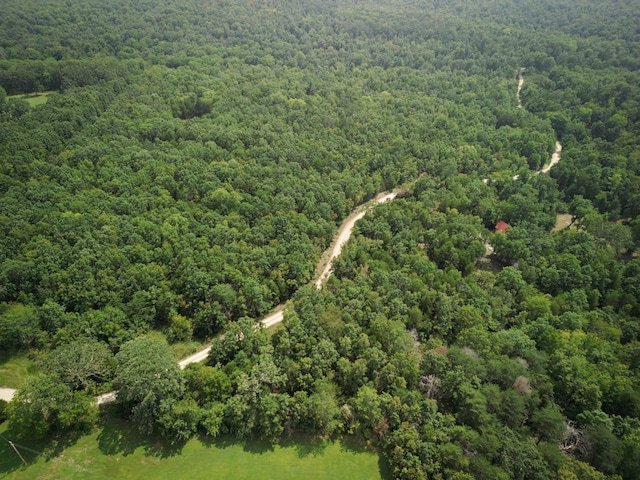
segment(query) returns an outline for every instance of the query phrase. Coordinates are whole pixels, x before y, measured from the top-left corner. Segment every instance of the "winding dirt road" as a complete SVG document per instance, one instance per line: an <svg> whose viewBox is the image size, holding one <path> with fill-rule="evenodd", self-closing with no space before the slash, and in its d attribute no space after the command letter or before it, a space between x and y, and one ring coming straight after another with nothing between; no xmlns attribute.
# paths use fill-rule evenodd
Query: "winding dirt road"
<svg viewBox="0 0 640 480"><path fill-rule="evenodd" d="M346 244L350 237L355 224L359 219L363 218L366 213L372 206L393 200L402 189L397 189L391 192L385 192L378 195L371 201L359 206L353 211L351 215L344 220L333 243L325 252L321 258L317 269L320 273L314 282L317 288L321 289L323 285L329 278L333 270L333 262L340 254L344 245ZM262 322L264 323L270 317L266 317Z"/></svg>
<svg viewBox="0 0 640 480"><path fill-rule="evenodd" d="M343 222L339 229L338 233L331 245L323 254L317 268L320 273L312 283L320 290L331 275L335 258L339 256L343 247L349 240L356 222L360 219L374 206L394 199L402 189L399 188L391 192L383 192L370 201L357 207ZM261 322L264 327L268 328L279 323L283 320L285 304L279 304L272 313L263 318ZM210 352L211 345L178 362L182 370L189 364L205 360ZM117 392L112 391L96 397L96 403L100 405L110 403L116 400ZM8 388L0 388L0 399L10 402L16 393L16 389Z"/></svg>
<svg viewBox="0 0 640 480"><path fill-rule="evenodd" d="M402 188L398 188L394 191L381 193L372 200L356 208L343 222L334 241L328 249L324 252L318 265L316 277L313 283L320 290L330 276L333 270L333 262L340 254L343 247L349 239L356 222L363 217L369 209L376 205L395 199ZM280 304L268 315L261 320L263 327L268 328L281 322L284 315L284 304ZM205 360L210 352L211 345L178 362L182 370L189 364ZM548 172L553 166L559 162L562 148L560 142L556 142L556 148L549 162L539 171L535 172L536 174ZM97 405L113 402L116 398L118 392L113 391L96 397ZM522 108L520 92L524 83L523 68L519 68L518 73L518 87L516 95L518 100L518 108ZM10 402L17 390L10 388L0 388L0 399ZM484 179L487 184L489 179ZM492 246L487 245L487 250ZM518 178L517 174L514 179Z"/></svg>
<svg viewBox="0 0 640 480"><path fill-rule="evenodd" d="M545 164L541 170L534 172L534 174L546 173L550 171L550 169L560 161L561 156L562 146L560 142L556 141L555 150L549 162L550 163ZM522 108L520 93L522 88L524 84L524 80L523 73L525 69L524 68L520 68L516 70L518 77L518 85L516 95L518 103L517 108ZM519 177L519 175L514 175L512 180L517 180ZM483 179L484 184L490 181L487 179Z"/></svg>
<svg viewBox="0 0 640 480"><path fill-rule="evenodd" d="M549 172L550 169L560 161L562 146L560 142L556 141L554 154L553 153L549 163L545 164L542 169L536 172L536 174ZM517 108L522 108L520 93L522 88L524 84L524 80L523 73L525 69L520 67L517 71L518 75L518 85L516 95L518 102ZM517 179L518 175L513 178Z"/></svg>
<svg viewBox="0 0 640 480"><path fill-rule="evenodd" d="M556 140L555 149L548 163L543 166L542 169L534 172L535 175L549 172L551 168L559 162L561 157L562 147L560 142ZM524 68L520 68L516 70L518 77L518 85L516 95L518 102L517 108L522 108L522 105L520 95L521 90L524 84L524 78L523 76ZM485 256L493 254L494 250L493 246L486 242L485 243ZM490 180L488 178L484 178L482 183L489 184ZM519 179L519 175L517 174L512 177L515 180Z"/></svg>
<svg viewBox="0 0 640 480"><path fill-rule="evenodd" d="M349 239L351 235L356 222L363 217L369 209L378 204L393 200L402 189L399 188L391 192L384 192L379 194L372 200L364 204L360 205L344 220L339 229L336 237L330 246L322 255L318 265L316 271L320 272L312 282L320 290L330 276L333 270L333 262L341 253L342 249ZM277 306L274 311L262 319L261 322L265 329L282 322L284 315L285 305L284 303ZM179 362L180 367L184 369L188 364L202 361L206 359L211 348L210 346L202 350Z"/></svg>

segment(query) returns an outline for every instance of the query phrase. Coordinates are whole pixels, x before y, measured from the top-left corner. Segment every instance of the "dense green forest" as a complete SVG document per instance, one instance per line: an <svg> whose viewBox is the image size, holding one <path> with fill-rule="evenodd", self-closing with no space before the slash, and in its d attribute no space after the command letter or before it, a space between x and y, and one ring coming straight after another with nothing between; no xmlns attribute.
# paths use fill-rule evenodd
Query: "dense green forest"
<svg viewBox="0 0 640 480"><path fill-rule="evenodd" d="M640 35L640 3L614 0L436 0L98 1L4 2L0 24L0 349L6 357L27 352L39 368L7 406L0 400L0 416L16 436L46 439L98 427L100 414L92 396L116 388L120 392L109 413L130 419L132 427L178 444L197 434L278 441L295 431L325 437L354 434L378 449L396 479L638 479L640 474ZM321 255L350 211L380 192L406 185L400 198L375 208L359 221L325 288L309 285ZM170 343L195 339L214 342L207 362L180 370L159 332ZM288 301L283 323L272 331L260 328L259 320L275 306ZM562 160L547 173L537 173L550 158L557 140L562 143ZM555 230L557 214L571 214L571 227ZM23 96L52 92L37 106ZM520 109L516 92L520 70L524 77ZM504 234L493 230L500 220L510 225Z"/></svg>

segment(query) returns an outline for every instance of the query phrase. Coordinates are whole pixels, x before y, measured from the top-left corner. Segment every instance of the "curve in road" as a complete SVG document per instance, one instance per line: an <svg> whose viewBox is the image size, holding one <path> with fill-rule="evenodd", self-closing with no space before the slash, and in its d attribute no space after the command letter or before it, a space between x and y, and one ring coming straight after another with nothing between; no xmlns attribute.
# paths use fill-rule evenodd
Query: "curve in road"
<svg viewBox="0 0 640 480"><path fill-rule="evenodd" d="M321 272L313 282L317 288L321 289L331 275L333 267L333 262L340 254L351 235L356 222L363 217L369 209L378 204L393 200L402 189L398 187L395 191L381 193L372 200L357 207L342 223L336 237L329 248L324 252L319 263L318 268ZM274 311L261 320L262 326L268 328L283 321L285 305L281 304L276 307ZM211 345L180 361L179 365L181 369L192 363L200 362L206 359L211 349ZM117 391L111 391L96 397L96 403L100 405L110 403L117 399ZM0 399L10 402L16 393L16 389L8 388L0 388Z"/></svg>
<svg viewBox="0 0 640 480"><path fill-rule="evenodd" d="M343 222L340 227L337 235L331 246L324 252L318 266L320 273L313 282L317 288L321 289L330 276L333 270L333 262L340 254L343 247L349 239L356 222L363 217L371 207L395 199L402 188L393 191L380 193L372 200L357 207ZM284 304L279 304L274 311L261 320L263 327L268 328L281 322L284 316ZM181 369L192 363L200 362L206 359L211 349L211 345L180 361L179 365ZM556 141L555 150L548 164L534 174L546 173L559 162L562 148L560 142ZM113 402L116 398L117 392L113 391L96 397L98 405ZM518 87L516 95L518 100L518 108L522 108L520 92L524 83L523 68L519 68L518 73ZM0 399L10 402L17 390L10 388L0 388ZM484 183L488 183L489 179L483 179ZM488 244L487 248L492 247ZM518 178L517 174L514 179Z"/></svg>

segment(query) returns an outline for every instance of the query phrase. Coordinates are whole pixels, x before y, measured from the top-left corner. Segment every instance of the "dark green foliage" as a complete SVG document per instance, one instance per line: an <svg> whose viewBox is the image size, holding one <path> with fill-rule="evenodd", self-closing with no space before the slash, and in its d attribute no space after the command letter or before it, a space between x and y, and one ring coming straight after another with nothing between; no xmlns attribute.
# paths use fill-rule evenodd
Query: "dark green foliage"
<svg viewBox="0 0 640 480"><path fill-rule="evenodd" d="M623 442L619 439L604 425L598 425L587 428L587 433L590 444L590 451L587 455L586 459L596 468L606 474L611 475L618 471L618 467L624 456L624 451Z"/></svg>
<svg viewBox="0 0 640 480"><path fill-rule="evenodd" d="M23 349L33 345L38 333L39 327L38 315L34 308L20 304L0 304L0 347L4 350L12 350Z"/></svg>
<svg viewBox="0 0 640 480"><path fill-rule="evenodd" d="M71 430L83 430L90 429L95 423L97 419L97 409L93 402L93 398L83 392L74 392L57 378L50 375L39 375L30 379L20 390L6 408L6 414L12 427L21 435L39 440L52 432L59 434Z"/></svg>
<svg viewBox="0 0 640 480"><path fill-rule="evenodd" d="M43 370L56 376L63 382L74 390L84 390L95 391L96 385L110 381L113 377L115 366L115 360L112 353L104 343L84 338L58 347L50 353L42 363Z"/></svg>
<svg viewBox="0 0 640 480"><path fill-rule="evenodd" d="M550 406L541 409L534 412L530 420L532 431L537 437L539 442L542 441L554 444L560 442L563 438L565 434L565 426L563 422L563 417L560 411L554 406Z"/></svg>
<svg viewBox="0 0 640 480"><path fill-rule="evenodd" d="M157 421L162 435L172 443L180 443L185 442L194 435L202 417L202 411L193 399L183 399L171 405L168 411L164 411Z"/></svg>
<svg viewBox="0 0 640 480"><path fill-rule="evenodd" d="M183 438L184 429L191 429L188 408L178 408L176 405L183 396L185 389L184 375L170 354L166 343L162 341L143 337L139 337L124 344L116 356L117 364L114 386L118 389L117 402L136 424L142 432L150 433L161 424L164 433L179 440Z"/></svg>
<svg viewBox="0 0 640 480"><path fill-rule="evenodd" d="M242 362L260 354L262 350L268 343L268 336L261 326L256 324L251 318L243 317L237 321L228 325L223 338L218 338L214 340L209 355L208 363L215 365L218 364L225 364L234 360L239 356L238 361Z"/></svg>
<svg viewBox="0 0 640 480"><path fill-rule="evenodd" d="M0 400L0 424L7 420L8 416L6 410L8 402L4 400Z"/></svg>
<svg viewBox="0 0 640 480"><path fill-rule="evenodd" d="M226 401L232 392L232 384L227 374L223 371L217 368L202 365L198 363L188 364L184 371L187 389L196 401L201 405L208 405L214 402Z"/></svg>

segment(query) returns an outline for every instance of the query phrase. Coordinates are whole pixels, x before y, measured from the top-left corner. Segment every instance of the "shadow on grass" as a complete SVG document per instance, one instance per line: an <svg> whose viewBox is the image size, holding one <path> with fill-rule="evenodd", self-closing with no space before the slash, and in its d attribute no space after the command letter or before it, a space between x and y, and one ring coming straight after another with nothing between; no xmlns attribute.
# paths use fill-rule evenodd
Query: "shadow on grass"
<svg viewBox="0 0 640 480"><path fill-rule="evenodd" d="M338 439L340 443L340 447L341 451L356 453L361 453L376 450L372 447L364 440L354 436L343 436Z"/></svg>
<svg viewBox="0 0 640 480"><path fill-rule="evenodd" d="M115 415L110 411L106 409L99 424L101 430L97 438L99 450L104 454L112 456L115 455L127 456L132 454L141 447L146 455L161 458L166 458L181 454L184 443L172 444L158 435L154 434L150 435L146 435L139 432L135 425L130 422L120 418Z"/></svg>
<svg viewBox="0 0 640 480"><path fill-rule="evenodd" d="M385 456L379 448L374 448L363 439L353 436L347 436L339 438L341 450L356 453L360 453L374 451L378 453L378 466L381 477L384 480L390 480L393 478L392 474L392 470Z"/></svg>
<svg viewBox="0 0 640 480"><path fill-rule="evenodd" d="M222 449L234 446L241 446L243 450L250 453L261 454L268 452L273 452L277 446L284 448L293 448L299 458L322 455L328 444L326 439L298 433L283 438L276 442L258 439L241 439L227 435L220 436L216 438L212 438L204 435L199 436L199 441L205 446L209 448L217 448Z"/></svg>
<svg viewBox="0 0 640 480"><path fill-rule="evenodd" d="M378 456L378 466L381 477L384 480L391 480L393 477L392 473L392 469L387 459L381 452Z"/></svg>
<svg viewBox="0 0 640 480"><path fill-rule="evenodd" d="M239 439L235 437L227 435L224 435L214 438L202 435L199 435L199 441L208 448L216 448L223 449L235 446L242 446L243 450L252 453L261 454L274 451L275 447L277 443L270 442L266 440L256 439Z"/></svg>
<svg viewBox="0 0 640 480"><path fill-rule="evenodd" d="M294 448L298 457L301 458L322 456L329 445L336 441L335 439L328 439L325 437L298 432L290 435L282 440L282 445L288 448Z"/></svg>
<svg viewBox="0 0 640 480"><path fill-rule="evenodd" d="M372 452L376 450L364 441L352 436L346 436L334 438L327 438L298 432L282 438L275 442L270 442L266 440L256 439L241 439L227 435L220 436L216 438L212 438L201 434L198 439L205 447L222 449L234 446L241 446L244 451L252 453L260 454L268 452L273 452L277 446L289 449L295 449L296 453L299 458L303 458L311 456L315 457L323 455L327 447L335 442L339 443L341 451L356 453Z"/></svg>
<svg viewBox="0 0 640 480"><path fill-rule="evenodd" d="M43 439L35 439L10 429L6 423L0 426L0 467L0 480L14 471L27 468L41 457L48 461L57 457L66 449L77 443L78 439L87 434L87 431L72 431L54 436L50 436ZM14 446L12 448L11 441Z"/></svg>
<svg viewBox="0 0 640 480"><path fill-rule="evenodd" d="M0 478L3 478L15 471L22 468L26 468L19 456L16 453L8 442L8 440L13 441L15 440L15 434L10 431L6 431L0 428L0 435L5 438L0 438ZM35 461L37 457L36 455L25 451L18 447L18 450L28 463L27 465Z"/></svg>

